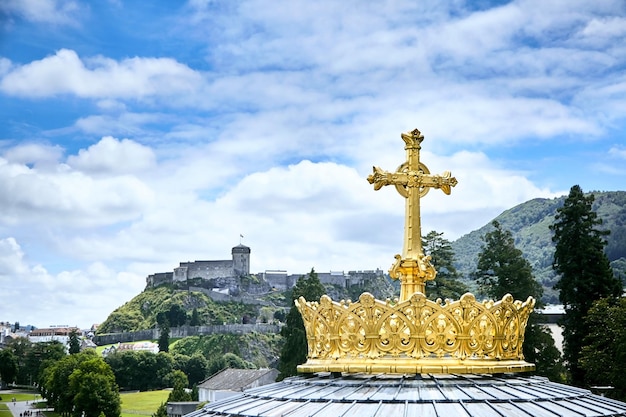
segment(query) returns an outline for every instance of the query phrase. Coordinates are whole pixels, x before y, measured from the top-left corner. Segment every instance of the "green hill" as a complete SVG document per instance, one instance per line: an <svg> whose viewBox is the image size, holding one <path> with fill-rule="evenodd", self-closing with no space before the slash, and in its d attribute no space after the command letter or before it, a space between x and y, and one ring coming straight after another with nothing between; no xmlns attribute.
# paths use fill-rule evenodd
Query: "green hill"
<svg viewBox="0 0 626 417"><path fill-rule="evenodd" d="M557 279L552 267L554 245L551 240L552 236L549 226L553 223L557 208L561 207L566 197L552 199L534 199L507 210L495 218L502 226L513 234L517 248L521 250L527 260L531 263L536 278L545 288L544 301L550 303L558 303L558 293L552 289ZM613 192L593 192L595 199L593 207L603 221L603 228L612 231L607 240L606 253L617 276L624 281L626 277L626 192L621 191ZM476 269L477 257L483 245L482 236L492 230L491 220L488 224L452 242L456 260L455 265L466 281L470 282L469 274Z"/></svg>
<svg viewBox="0 0 626 417"><path fill-rule="evenodd" d="M175 290L167 286L161 286L156 288L148 288L128 302L115 310L108 317L98 328L98 334L143 330L154 328L157 323L156 318L158 313L175 314L179 316L179 322L190 321L194 308L197 313L198 325L215 324L236 324L245 321L254 322L259 314L259 306L255 305L236 302L216 302L206 295L200 292L185 291Z"/></svg>

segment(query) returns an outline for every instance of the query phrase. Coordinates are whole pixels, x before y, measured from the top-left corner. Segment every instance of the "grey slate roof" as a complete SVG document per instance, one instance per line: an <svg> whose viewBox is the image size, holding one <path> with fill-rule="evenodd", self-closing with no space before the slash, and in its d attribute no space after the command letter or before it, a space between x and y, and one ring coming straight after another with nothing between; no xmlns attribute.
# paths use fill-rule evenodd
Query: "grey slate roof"
<svg viewBox="0 0 626 417"><path fill-rule="evenodd" d="M256 370L250 369L242 369L226 368L203 381L197 387L213 390L221 390L240 391L262 377L268 374L274 374L274 381L277 374L277 371L273 369L260 369Z"/></svg>
<svg viewBox="0 0 626 417"><path fill-rule="evenodd" d="M303 376L290 378L280 382L248 390L239 395L209 404L197 411L190 413L186 417L236 416L291 417L317 416L368 417L408 417L469 416L502 417L609 416L626 416L626 404L593 394L587 390L551 382L545 378L510 374L497 376L487 375L389 375L349 374L335 379L329 374L317 374L310 377Z"/></svg>

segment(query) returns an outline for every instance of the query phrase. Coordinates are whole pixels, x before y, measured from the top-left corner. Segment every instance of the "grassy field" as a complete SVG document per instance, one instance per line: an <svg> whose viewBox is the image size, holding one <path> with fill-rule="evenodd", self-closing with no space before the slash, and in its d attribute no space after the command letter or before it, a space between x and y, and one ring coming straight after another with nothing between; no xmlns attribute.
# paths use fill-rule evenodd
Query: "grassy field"
<svg viewBox="0 0 626 417"><path fill-rule="evenodd" d="M122 393L120 395L122 410L122 417L150 416L156 412L161 403L166 403L170 390L155 391ZM18 401L33 401L37 394L37 399L41 401L41 397L36 392L21 392L17 393L3 393L0 402L0 417L11 417L12 415L6 403L10 403L14 397ZM56 417L56 414L49 412L45 414L49 417Z"/></svg>
<svg viewBox="0 0 626 417"><path fill-rule="evenodd" d="M158 407L163 403L165 403L170 392L169 390L160 390L158 391L137 392L127 393L121 393L120 396L122 404L122 417L131 417L139 415L143 415L150 416L155 413Z"/></svg>
<svg viewBox="0 0 626 417"><path fill-rule="evenodd" d="M12 413L9 410L7 405L3 403L0 403L0 417L12 417Z"/></svg>
<svg viewBox="0 0 626 417"><path fill-rule="evenodd" d="M12 398L14 398L18 401L32 401L35 399L35 395L38 400L41 400L41 398L37 392L24 391L17 393L4 393L0 395L2 398L0 401L0 403L8 403L12 401Z"/></svg>

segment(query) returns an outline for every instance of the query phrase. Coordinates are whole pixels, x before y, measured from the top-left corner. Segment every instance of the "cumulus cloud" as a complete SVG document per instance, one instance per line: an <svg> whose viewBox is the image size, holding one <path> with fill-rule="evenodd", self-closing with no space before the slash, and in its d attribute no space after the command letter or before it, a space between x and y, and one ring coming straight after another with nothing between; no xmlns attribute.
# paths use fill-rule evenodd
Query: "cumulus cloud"
<svg viewBox="0 0 626 417"><path fill-rule="evenodd" d="M81 149L78 154L69 156L67 160L68 165L77 170L84 172L98 174L123 174L146 171L152 169L155 165L155 155L151 149L138 143L128 139L119 140L110 136L102 138L99 142L86 149Z"/></svg>
<svg viewBox="0 0 626 417"><path fill-rule="evenodd" d="M143 207L150 204L152 200L152 191L138 178L128 175L117 175L105 177L93 177L72 169L61 162L53 167L47 166L44 170L0 158L0 219L11 224L60 224L77 227L104 225L134 218L140 214ZM145 166L149 161L149 153L138 147L137 159L129 162L126 166L118 167L116 172L128 172L128 167ZM89 156L93 154L94 168L105 169L107 161L115 163L106 157L96 158L95 152L79 160L79 165L89 160ZM6 151L10 156L21 154L19 146L16 151L10 150ZM117 156L124 155L122 151Z"/></svg>
<svg viewBox="0 0 626 417"><path fill-rule="evenodd" d="M111 269L100 263L87 264L84 269L64 271L55 274L48 271L40 264L32 264L15 238L9 237L0 239L0 285L3 289L3 313L20 311L19 321L23 324L36 324L40 327L62 324L83 326L104 321L107 314L129 297L125 288L131 287L137 293L145 284L142 277L125 272L121 273ZM28 305L26 310L21 308Z"/></svg>
<svg viewBox="0 0 626 417"><path fill-rule="evenodd" d="M202 81L201 76L185 65L181 64L170 58L130 58L119 61L103 57L94 57L83 61L74 50L62 49L51 56L20 66L16 66L4 76L0 82L0 90L7 94L25 97L46 97L64 94L72 94L80 97L102 99L122 98L139 100L153 96L171 96L175 94L192 92Z"/></svg>
<svg viewBox="0 0 626 417"><path fill-rule="evenodd" d="M43 166L55 164L59 161L63 154L63 150L61 146L57 145L45 145L37 143L32 143L28 144L22 144L9 148L3 153L3 157L10 162L19 164Z"/></svg>

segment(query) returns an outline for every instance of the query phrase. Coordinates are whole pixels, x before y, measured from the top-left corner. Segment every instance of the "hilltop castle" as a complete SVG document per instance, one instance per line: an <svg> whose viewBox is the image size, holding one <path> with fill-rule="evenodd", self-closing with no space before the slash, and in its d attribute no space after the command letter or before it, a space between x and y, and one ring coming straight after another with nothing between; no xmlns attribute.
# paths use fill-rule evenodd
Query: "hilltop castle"
<svg viewBox="0 0 626 417"><path fill-rule="evenodd" d="M168 284L183 288L198 287L210 290L212 295L239 295L241 291L253 294L260 294L274 289L283 291L292 288L300 277L307 273L288 274L286 270L267 270L260 273L250 274L250 247L240 244L231 249L232 259L228 260L198 260L191 262L182 262L171 272L162 272L149 275L146 279L147 289ZM384 272L379 269L369 271L333 271L325 273L317 272L320 283L327 285L335 285L345 288L355 285L362 285L366 279L384 277Z"/></svg>

